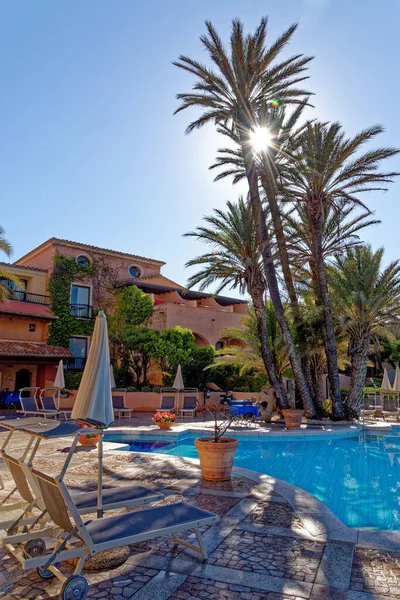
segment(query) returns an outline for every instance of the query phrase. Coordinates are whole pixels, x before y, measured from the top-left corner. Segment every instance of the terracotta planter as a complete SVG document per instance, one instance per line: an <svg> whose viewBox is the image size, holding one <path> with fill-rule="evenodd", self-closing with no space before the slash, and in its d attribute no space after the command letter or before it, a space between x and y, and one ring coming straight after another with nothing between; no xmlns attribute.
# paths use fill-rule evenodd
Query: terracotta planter
<svg viewBox="0 0 400 600"><path fill-rule="evenodd" d="M199 454L200 463L202 474L202 478L207 481L230 481L235 452L239 444L238 440L234 438L223 438L217 443L214 442L214 438L197 438L194 442Z"/></svg>
<svg viewBox="0 0 400 600"><path fill-rule="evenodd" d="M79 437L79 441L80 445L87 447L95 447L97 444L99 440L99 434L94 437L89 437L91 438L86 437L86 435L82 435Z"/></svg>
<svg viewBox="0 0 400 600"><path fill-rule="evenodd" d="M304 416L304 410L284 409L282 411L286 426L287 429L299 429L301 425L303 414Z"/></svg>
<svg viewBox="0 0 400 600"><path fill-rule="evenodd" d="M157 422L156 425L161 429L171 429L174 423L175 422Z"/></svg>

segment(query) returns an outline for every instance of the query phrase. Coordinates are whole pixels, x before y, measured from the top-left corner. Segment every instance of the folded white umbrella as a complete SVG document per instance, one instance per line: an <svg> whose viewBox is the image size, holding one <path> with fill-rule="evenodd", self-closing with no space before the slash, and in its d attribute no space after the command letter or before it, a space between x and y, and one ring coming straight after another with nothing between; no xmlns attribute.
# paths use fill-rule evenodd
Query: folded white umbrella
<svg viewBox="0 0 400 600"><path fill-rule="evenodd" d="M400 370L398 365L396 365L395 377L393 386L393 390L396 392L400 392Z"/></svg>
<svg viewBox="0 0 400 600"><path fill-rule="evenodd" d="M107 322L104 312L100 311L96 319L89 352L82 378L74 404L71 416L72 419L79 420L101 428L106 428L113 423L114 419L111 390L110 371L110 361Z"/></svg>
<svg viewBox="0 0 400 600"><path fill-rule="evenodd" d="M390 381L389 380L388 375L386 367L384 370L384 374L381 386L381 389L385 391L390 391L391 389Z"/></svg>
<svg viewBox="0 0 400 600"><path fill-rule="evenodd" d="M173 387L175 389L179 391L183 390L184 388L184 384L182 374L181 366L179 365L178 364L177 372L174 380Z"/></svg>
<svg viewBox="0 0 400 600"><path fill-rule="evenodd" d="M56 376L54 382L54 387L59 389L61 390L65 388L64 370L63 366L63 362L64 361L60 360L57 369Z"/></svg>
<svg viewBox="0 0 400 600"><path fill-rule="evenodd" d="M111 363L110 366L110 379L111 389L115 389L116 388L116 384L114 374L113 367Z"/></svg>

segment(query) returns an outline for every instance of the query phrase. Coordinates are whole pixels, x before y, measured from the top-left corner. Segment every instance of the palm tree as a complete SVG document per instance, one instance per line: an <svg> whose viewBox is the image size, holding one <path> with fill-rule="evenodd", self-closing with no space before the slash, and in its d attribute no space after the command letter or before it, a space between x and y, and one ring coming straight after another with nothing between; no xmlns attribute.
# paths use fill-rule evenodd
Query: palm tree
<svg viewBox="0 0 400 600"><path fill-rule="evenodd" d="M289 169L285 173L285 197L303 207L310 225L311 265L315 275L318 301L323 309L324 318L323 333L332 398L333 411L336 418L342 418L344 413L341 400L334 326L322 243L325 217L330 209L339 210L339 203L343 201L366 208L359 198L361 192L385 189L381 185L391 182L398 173L378 171L379 163L384 159L394 156L399 150L392 148L383 148L366 152L360 155L358 153L363 145L373 139L384 130L379 125L365 130L351 138L346 138L339 123L329 124L316 122L308 124L300 136L299 148L295 153Z"/></svg>
<svg viewBox="0 0 400 600"><path fill-rule="evenodd" d="M253 307L249 310L249 315L243 319L242 324L243 326L239 328L230 327L225 329L221 334L231 342L240 342L242 345L235 345L231 344L216 352L216 356L220 355L216 362L208 368L212 369L217 368L222 364L240 367L240 373L241 375L251 372L267 373L263 359L259 334L258 327L257 317ZM265 305L265 315L267 323L269 345L277 377L281 380L285 371L290 368L288 349L283 340L275 316L272 303L268 300Z"/></svg>
<svg viewBox="0 0 400 600"><path fill-rule="evenodd" d="M6 269L5 269L0 264L0 301L4 301L9 297L10 293L10 289L8 285L4 285L1 281L6 280L12 283L17 286L21 285L21 283L17 277L16 277ZM5 232L4 228L0 227L0 251L4 252L9 258L12 253L12 247L5 237Z"/></svg>
<svg viewBox="0 0 400 600"><path fill-rule="evenodd" d="M306 78L303 73L311 58L299 54L276 64L276 58L289 41L297 27L293 25L269 48L265 48L267 19L263 18L253 35L244 35L242 23L236 19L232 21L231 46L230 56L226 51L219 36L210 22L206 22L207 34L200 37L216 69L212 69L186 56L181 56L175 65L195 75L197 79L192 92L176 95L181 102L176 113L191 107L200 107L204 112L187 127L187 133L208 123L230 127L238 137L256 223L257 240L263 261L264 270L276 316L284 338L289 348L292 368L304 407L310 416L315 416L315 409L285 314L274 264L270 233L266 225L259 191L257 167L252 142L252 136L259 126L257 115L277 97L284 103L299 103L309 93L294 86Z"/></svg>
<svg viewBox="0 0 400 600"><path fill-rule="evenodd" d="M388 334L393 326L399 325L400 319L400 261L395 261L382 270L383 247L374 253L370 245L349 249L345 254L336 257L335 265L329 269L329 283L338 317L349 338L348 349L351 362L351 385L347 402L347 406L350 416L357 416L360 411L366 376L368 355L371 341L376 340L378 336Z"/></svg>
<svg viewBox="0 0 400 600"><path fill-rule="evenodd" d="M273 360L269 343L264 297L265 283L260 254L257 243L254 218L251 205L240 197L237 203L227 202L227 211L215 210L213 215L204 217L207 227L198 227L195 231L185 234L211 245L212 251L186 262L186 267L201 266L200 270L189 278L188 287L199 285L202 291L216 282L220 282L217 290L219 294L227 285L232 289L238 289L241 293L248 292L252 300L256 318L260 343L261 355L265 370L271 383L274 387L282 408L289 407L286 391L276 372L276 364Z"/></svg>
<svg viewBox="0 0 400 600"><path fill-rule="evenodd" d="M322 250L325 264L329 263L335 255L362 244L359 234L361 230L372 225L380 224L381 221L371 217L371 213L367 210L353 216L355 205L344 200L339 200L335 207L330 206L324 217L322 237ZM288 213L283 215L284 224L290 261L296 279L312 278L312 273L306 271L312 266L312 245L310 235L311 224L309 220L309 213L304 205L300 204Z"/></svg>

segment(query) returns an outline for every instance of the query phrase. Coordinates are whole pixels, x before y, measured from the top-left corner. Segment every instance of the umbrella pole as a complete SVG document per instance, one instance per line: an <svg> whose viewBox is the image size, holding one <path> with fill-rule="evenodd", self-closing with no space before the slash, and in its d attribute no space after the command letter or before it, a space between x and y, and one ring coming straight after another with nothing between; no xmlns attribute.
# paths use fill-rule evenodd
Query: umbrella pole
<svg viewBox="0 0 400 600"><path fill-rule="evenodd" d="M98 453L98 487L97 510L97 518L103 517L102 496L102 487L103 465L103 431L99 432Z"/></svg>

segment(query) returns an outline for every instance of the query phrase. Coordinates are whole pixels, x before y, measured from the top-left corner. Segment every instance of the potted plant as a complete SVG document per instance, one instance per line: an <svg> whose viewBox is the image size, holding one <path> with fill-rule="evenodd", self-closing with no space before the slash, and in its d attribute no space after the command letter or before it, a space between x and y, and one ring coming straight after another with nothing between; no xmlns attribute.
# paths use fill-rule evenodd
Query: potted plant
<svg viewBox="0 0 400 600"><path fill-rule="evenodd" d="M95 447L97 444L99 440L99 434L89 433L87 434L83 434L79 436L79 441L80 445L87 447ZM79 422L78 421L78 425L82 427L89 427L85 423Z"/></svg>
<svg viewBox="0 0 400 600"><path fill-rule="evenodd" d="M202 478L207 481L229 481L231 478L234 456L239 443L237 439L228 437L224 437L224 435L232 423L233 417L229 416L224 417L222 422L218 423L218 415L224 409L219 404L206 407L214 416L214 433L212 437L196 438L194 442L199 455Z"/></svg>
<svg viewBox="0 0 400 600"><path fill-rule="evenodd" d="M301 424L304 413L304 409L296 409L294 404L295 403L291 402L291 408L287 409L282 409L282 413L285 421L286 429L300 429Z"/></svg>
<svg viewBox="0 0 400 600"><path fill-rule="evenodd" d="M176 415L172 413L168 412L157 412L152 418L153 423L154 423L161 429L170 429L172 426L176 421Z"/></svg>
<svg viewBox="0 0 400 600"><path fill-rule="evenodd" d="M96 447L99 440L99 435L97 434L84 434L79 437L79 441L80 445L87 447Z"/></svg>

